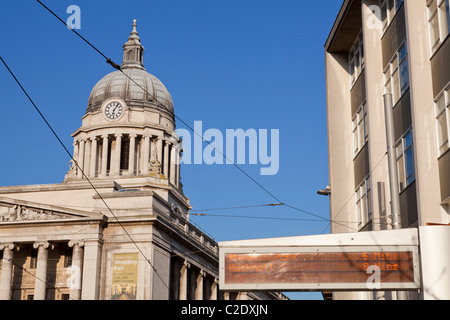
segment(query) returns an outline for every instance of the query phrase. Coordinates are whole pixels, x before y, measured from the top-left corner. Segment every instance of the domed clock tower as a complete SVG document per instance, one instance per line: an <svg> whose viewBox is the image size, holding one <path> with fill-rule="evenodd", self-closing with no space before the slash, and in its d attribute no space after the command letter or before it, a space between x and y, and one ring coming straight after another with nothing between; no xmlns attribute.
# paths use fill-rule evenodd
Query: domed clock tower
<svg viewBox="0 0 450 320"><path fill-rule="evenodd" d="M85 175L91 180L114 180L124 187L141 187L155 184L177 190L181 193L180 174L180 140L175 132L174 107L170 93L159 79L146 71L143 64L144 50L136 29L136 20L134 20L132 32L123 47L123 62L120 70L112 72L101 79L94 87L89 97L87 109L82 121L82 126L73 134L74 142L74 152L73 157L78 166L73 163L65 179L67 183L83 180Z"/></svg>
<svg viewBox="0 0 450 320"><path fill-rule="evenodd" d="M155 299L214 299L231 297L218 291L218 246L214 240L189 220L190 201L183 193L180 181L180 139L175 133L174 106L169 92L159 79L145 70L143 62L144 53L134 20L132 32L123 47L123 62L120 69L105 76L92 89L81 127L73 133L74 148L73 159L63 183L36 185L0 187L0 257L4 257L0 269L0 300L43 299L103 300L126 299L140 300ZM273 295L242 293L245 298L271 298Z"/></svg>

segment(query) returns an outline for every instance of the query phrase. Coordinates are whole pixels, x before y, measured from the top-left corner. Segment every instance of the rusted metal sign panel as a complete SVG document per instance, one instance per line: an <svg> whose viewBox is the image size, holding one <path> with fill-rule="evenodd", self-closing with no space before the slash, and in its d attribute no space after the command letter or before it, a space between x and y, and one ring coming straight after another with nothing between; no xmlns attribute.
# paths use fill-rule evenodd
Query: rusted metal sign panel
<svg viewBox="0 0 450 320"><path fill-rule="evenodd" d="M375 290L397 289L410 290L419 288L418 252L416 246L380 246L376 247L340 247L258 248L220 248L220 288L227 291L242 290Z"/></svg>

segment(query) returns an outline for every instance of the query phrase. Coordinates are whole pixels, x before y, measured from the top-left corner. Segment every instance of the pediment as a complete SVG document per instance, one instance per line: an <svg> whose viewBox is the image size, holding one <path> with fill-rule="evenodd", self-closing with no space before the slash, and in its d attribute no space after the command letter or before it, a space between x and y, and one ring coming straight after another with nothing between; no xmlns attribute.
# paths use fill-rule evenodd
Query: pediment
<svg viewBox="0 0 450 320"><path fill-rule="evenodd" d="M15 199L0 197L0 223L11 223L47 221L60 220L84 220L88 219L101 220L105 218L102 214L84 211L58 206L38 203Z"/></svg>

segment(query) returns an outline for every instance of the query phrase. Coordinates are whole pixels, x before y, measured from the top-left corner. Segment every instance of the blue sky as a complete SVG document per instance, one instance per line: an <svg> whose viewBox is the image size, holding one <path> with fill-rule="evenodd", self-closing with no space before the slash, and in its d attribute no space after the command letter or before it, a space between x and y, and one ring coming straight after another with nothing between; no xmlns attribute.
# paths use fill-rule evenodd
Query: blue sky
<svg viewBox="0 0 450 320"><path fill-rule="evenodd" d="M122 46L128 37L133 19L137 19L139 36L145 49L144 62L147 71L158 77L171 92L177 116L192 127L195 121L202 121L204 129L278 129L280 133L279 173L272 176L260 176L260 165L241 165L242 169L283 202L327 219L329 215L328 199L315 193L328 184L324 55L324 44L341 5L341 1L325 0L318 6L317 2L293 0L199 0L129 1L43 0L47 5L65 21L70 15L65 11L69 5L78 5L81 10L81 34L115 62L122 63ZM16 75L69 150L73 150L71 134L80 127L91 89L104 75L114 71L101 56L64 26L35 1L2 1L0 5L2 44L0 54ZM0 186L57 183L62 182L70 160L2 64L0 70L0 103L2 115L0 119ZM191 220L219 241L329 233L327 221L305 221L284 219L321 219L287 207L258 207L207 212L211 214L263 217L271 219L193 216ZM270 195L231 165L192 165L183 165L181 172L184 191L194 210L267 204L276 202Z"/></svg>

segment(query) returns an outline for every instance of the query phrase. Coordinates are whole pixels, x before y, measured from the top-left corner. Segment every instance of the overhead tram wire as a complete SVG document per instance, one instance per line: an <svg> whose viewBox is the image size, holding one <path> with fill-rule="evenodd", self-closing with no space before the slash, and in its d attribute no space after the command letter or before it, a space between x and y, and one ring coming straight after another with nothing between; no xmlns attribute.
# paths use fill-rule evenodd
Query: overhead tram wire
<svg viewBox="0 0 450 320"><path fill-rule="evenodd" d="M336 223L336 220L335 220L337 217L343 210L354 196L354 194L352 194L344 204L334 217L335 218L329 221L332 222ZM387 150L379 160L375 166L366 176L366 177L370 177L373 171L375 171L380 164L387 155ZM349 227L348 228L354 229L356 228Z"/></svg>
<svg viewBox="0 0 450 320"><path fill-rule="evenodd" d="M261 207L266 207L270 206L272 207L277 206L281 206L285 204L283 203L274 203L272 204L268 204L252 205L242 206L226 207L218 208L200 209L199 209L194 210L200 212L203 211L219 211L223 210L240 209L252 208Z"/></svg>
<svg viewBox="0 0 450 320"><path fill-rule="evenodd" d="M298 221L319 222L328 222L323 220L313 219L291 218L277 217L273 217L253 216L233 215L210 214L204 213L199 213L191 212L188 214L196 216L214 217L235 218L255 219L268 220L292 221Z"/></svg>
<svg viewBox="0 0 450 320"><path fill-rule="evenodd" d="M123 71L119 65L115 63L90 42L81 35L73 28L69 27L65 21L63 20L55 13L49 8L43 4L40 0L36 0L37 2L55 17L69 29L71 30L91 47L105 59L107 64L108 63L114 68L120 71L131 81L135 84L147 94L152 97L157 104L171 114L178 120L182 123L195 134L200 137L203 141L213 148L216 152L222 155L224 159L230 163L242 173L250 179L264 191L279 203L284 203L280 199L271 192L234 162L229 159L220 151L215 148L210 142L206 140L197 132L181 118L175 114L164 105L156 99L154 95L150 93L133 79ZM342 223L328 219L318 215L296 207L291 205L283 204L286 206L297 211L314 216L327 221L336 223L337 225ZM342 224L342 226L349 227L347 226Z"/></svg>
<svg viewBox="0 0 450 320"><path fill-rule="evenodd" d="M195 134L199 136L204 142L209 144L217 152L222 155L225 159L231 163L239 170L261 188L273 198L280 203L283 202L273 194L242 169L229 159L220 151L214 148L210 142L206 140L189 125L185 121L179 117L160 102L157 99L154 95L150 93L122 70L120 66L114 62L104 54L100 50L87 40L74 29L69 27L66 22L65 22L57 15L53 11L43 4L40 0L35 0L40 4L48 11L54 16L62 23L71 30L84 41L103 57L106 61L109 64L121 72L131 81L141 89L147 94L152 97L157 104L168 112L187 127Z"/></svg>
<svg viewBox="0 0 450 320"><path fill-rule="evenodd" d="M61 145L80 171L82 175L88 182L91 187L96 193L103 203L108 210L115 219L119 225L145 259L150 265L155 272L166 287L169 289L168 285L165 282L154 267L150 260L146 256L140 248L117 217L93 184L73 157L67 148L52 127L45 117L41 112L33 100L29 95L25 89L1 56L0 55L0 59L9 72L36 110Z"/></svg>

